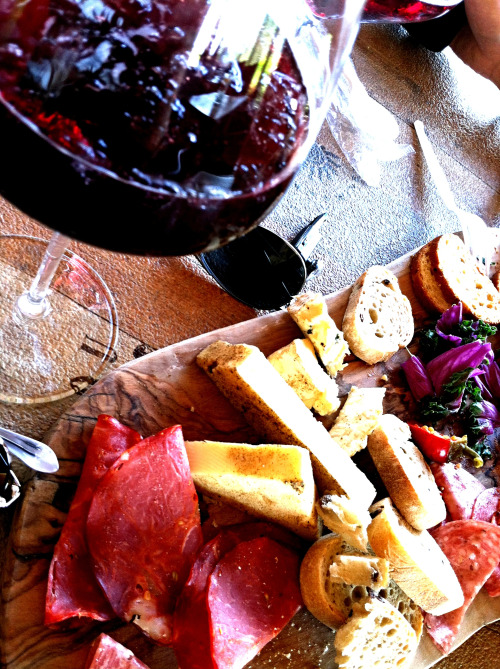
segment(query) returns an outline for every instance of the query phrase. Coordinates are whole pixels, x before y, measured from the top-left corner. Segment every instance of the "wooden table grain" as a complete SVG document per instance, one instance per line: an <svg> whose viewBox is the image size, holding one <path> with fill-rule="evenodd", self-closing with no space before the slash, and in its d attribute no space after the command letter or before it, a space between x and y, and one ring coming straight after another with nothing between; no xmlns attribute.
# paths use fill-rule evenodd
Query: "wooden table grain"
<svg viewBox="0 0 500 669"><path fill-rule="evenodd" d="M353 169L324 126L310 155L284 198L263 224L290 240L304 224L323 211L329 215L315 256L323 261L323 271L308 282L310 288L327 294L352 283L370 264L386 264L441 233L458 230L458 222L447 213L431 185L413 128L414 120L423 120L460 205L480 215L492 227L500 225L500 91L470 70L448 50L436 55L418 46L400 27L365 25L361 30L352 55L356 69L369 94L391 113L399 129L398 143L413 145L414 152L400 160L383 164L380 187L368 187ZM205 274L194 257L172 258L143 258L115 254L75 242L70 247L91 263L104 278L115 296L120 322L120 338L114 367L150 351L228 325L259 317L258 313L228 296ZM472 637L460 649L437 665L441 669L492 669L500 651L500 623L494 623ZM0 405L0 423L35 437L42 437L74 400L70 400L33 407ZM0 234L27 234L48 238L51 233L0 199ZM3 511L0 524L1 546L5 543L13 511Z"/></svg>

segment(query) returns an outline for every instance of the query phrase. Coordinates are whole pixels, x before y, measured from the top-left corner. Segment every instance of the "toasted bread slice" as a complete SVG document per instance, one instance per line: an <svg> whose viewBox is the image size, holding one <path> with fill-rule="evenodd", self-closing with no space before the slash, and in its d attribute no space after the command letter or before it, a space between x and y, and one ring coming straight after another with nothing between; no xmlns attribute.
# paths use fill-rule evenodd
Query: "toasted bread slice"
<svg viewBox="0 0 500 669"><path fill-rule="evenodd" d="M344 583L350 585L355 585L365 586L377 591L388 586L389 582L389 564L386 559L365 555L360 555L338 554L331 565L329 571L329 578L335 583Z"/></svg>
<svg viewBox="0 0 500 669"><path fill-rule="evenodd" d="M366 447L368 435L374 430L383 411L383 400L385 393L385 388L359 388L353 385L344 404L333 426L329 432L332 437L351 457L356 453Z"/></svg>
<svg viewBox="0 0 500 669"><path fill-rule="evenodd" d="M386 558L390 564L391 576L412 600L425 611L438 615L446 613L462 606L464 598L460 584L447 558L433 538L426 530L418 531L408 524L395 508L389 498L385 498L371 507L372 521L368 528L368 537L372 548L376 555Z"/></svg>
<svg viewBox="0 0 500 669"><path fill-rule="evenodd" d="M371 517L365 506L359 504L356 499L350 499L345 496L341 496L332 494L325 494L319 500L317 506L318 512L326 527L332 531L338 534L350 545L362 551L366 551L368 544L367 528L371 521Z"/></svg>
<svg viewBox="0 0 500 669"><path fill-rule="evenodd" d="M209 441L186 441L185 445L193 480L197 490L226 502L231 505L282 525L304 538L313 541L319 537L321 528L315 506L316 492L309 452L303 448L296 446L261 445L257 446Z"/></svg>
<svg viewBox="0 0 500 669"><path fill-rule="evenodd" d="M452 303L462 302L464 312L491 324L500 324L500 294L490 279L483 275L467 250L462 240L456 234L445 234L431 241L429 251L430 261L436 269L435 275L447 300Z"/></svg>
<svg viewBox="0 0 500 669"><path fill-rule="evenodd" d="M374 595L370 595L354 605L351 617L345 625L336 632L334 646L337 652L335 659L340 669L368 669L372 667L390 669L408 666L412 660L418 646L418 642L415 632L403 616L388 602Z"/></svg>
<svg viewBox="0 0 500 669"><path fill-rule="evenodd" d="M321 416L327 415L337 410L341 404L338 395L338 388L335 380L324 371L317 360L312 343L305 339L296 339L288 345L271 354L268 359L284 379L294 390L309 409L313 409Z"/></svg>
<svg viewBox="0 0 500 669"><path fill-rule="evenodd" d="M258 348L242 344L235 345L220 341L213 343L197 356L197 362L234 406L242 412L247 420L268 443L303 446L310 451L315 480L320 492L333 491L358 499L360 505L368 508L375 496L375 489L364 473L356 466L342 448L334 442L322 424L311 413L292 389L282 378Z"/></svg>
<svg viewBox="0 0 500 669"><path fill-rule="evenodd" d="M386 267L372 266L354 283L344 316L342 328L344 335L351 350L357 357L370 364L387 360L400 348L409 344L413 336L414 326L411 308L408 298L401 292L397 278Z"/></svg>
<svg viewBox="0 0 500 669"><path fill-rule="evenodd" d="M430 242L419 250L412 258L410 264L410 274L414 291L417 298L424 308L430 313L443 313L454 304L446 298L435 275L436 268L432 264L430 258Z"/></svg>
<svg viewBox="0 0 500 669"><path fill-rule="evenodd" d="M373 590L367 586L343 583L331 577L331 567L340 555L345 557L349 555L366 559L371 556L363 555L347 546L342 541L336 534L327 534L312 545L302 561L300 573L300 586L305 605L316 618L333 629L337 629L347 621L354 605L367 595ZM394 581L390 580L387 586L379 590L379 594L393 604L412 626L419 639L423 629L423 617L419 608L399 587Z"/></svg>
<svg viewBox="0 0 500 669"><path fill-rule="evenodd" d="M381 416L378 425L368 439L368 450L393 502L406 521L419 530L431 528L443 521L446 517L446 507L431 471L418 448L410 441L411 435L409 426L394 415L386 414Z"/></svg>
<svg viewBox="0 0 500 669"><path fill-rule="evenodd" d="M306 293L296 297L288 307L288 312L307 338L312 342L319 358L332 378L345 366L343 362L345 357L350 353L343 334L329 315L327 305L323 296L317 293Z"/></svg>

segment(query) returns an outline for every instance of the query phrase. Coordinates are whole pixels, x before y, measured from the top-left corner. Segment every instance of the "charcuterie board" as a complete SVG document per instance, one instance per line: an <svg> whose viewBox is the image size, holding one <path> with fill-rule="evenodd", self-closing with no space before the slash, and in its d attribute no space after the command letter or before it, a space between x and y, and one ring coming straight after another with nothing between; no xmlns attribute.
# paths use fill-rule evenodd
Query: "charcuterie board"
<svg viewBox="0 0 500 669"><path fill-rule="evenodd" d="M77 401L55 426L49 442L59 457L61 466L57 475L39 475L26 485L23 498L13 525L2 583L1 649L2 668L11 669L83 669L89 646L98 633L105 631L132 650L153 669L176 669L176 660L171 650L152 645L134 626L114 622L102 624L84 624L68 629L50 630L42 625L47 574L51 556L77 483L87 443L98 415L106 412L146 436L172 424L182 424L185 439L209 439L258 443L256 435L196 364L195 359L198 352L217 339L256 345L267 355L301 334L285 310L190 339L135 360L108 374ZM300 669L334 666L333 632L302 610L274 641L267 645L249 666L253 668ZM407 420L415 416L414 402L401 374L400 364L408 354L403 349L387 362L369 366L353 358L339 378L340 395L345 394L353 383L359 386L384 386L387 390L383 409ZM481 594L469 611L459 639L459 644L484 625L500 618L500 599ZM401 289L411 300L416 329L429 318L414 296L411 285L408 254L388 266L399 278ZM427 638L423 638L412 669L427 669L442 657ZM345 289L327 297L330 314L340 325L351 289ZM490 485L498 485L494 467L484 473Z"/></svg>

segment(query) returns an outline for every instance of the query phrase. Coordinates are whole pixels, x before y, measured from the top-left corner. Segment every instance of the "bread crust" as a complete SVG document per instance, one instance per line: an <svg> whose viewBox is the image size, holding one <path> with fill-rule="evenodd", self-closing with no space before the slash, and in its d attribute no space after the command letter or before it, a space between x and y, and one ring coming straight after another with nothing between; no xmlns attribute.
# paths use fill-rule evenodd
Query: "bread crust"
<svg viewBox="0 0 500 669"><path fill-rule="evenodd" d="M386 267L372 266L354 283L344 316L342 328L344 335L351 350L357 357L370 364L388 360L396 351L410 343L414 332L413 316L408 298L401 292L397 278Z"/></svg>
<svg viewBox="0 0 500 669"><path fill-rule="evenodd" d="M453 302L448 301L442 291L440 285L435 276L429 259L430 244L426 244L411 258L410 265L410 273L413 289L418 300L421 303L425 310L432 314L438 314L442 313L452 306Z"/></svg>
<svg viewBox="0 0 500 669"><path fill-rule="evenodd" d="M446 299L452 303L462 302L464 313L492 324L500 324L500 294L491 280L482 274L467 250L462 240L456 234L444 234L429 243L429 256L431 265L436 268L435 276Z"/></svg>
<svg viewBox="0 0 500 669"><path fill-rule="evenodd" d="M378 425L368 438L368 450L393 502L406 521L419 530L427 529L435 526L446 519L446 508L431 471L418 448L410 440L411 434L408 425L392 414L385 414L380 417Z"/></svg>

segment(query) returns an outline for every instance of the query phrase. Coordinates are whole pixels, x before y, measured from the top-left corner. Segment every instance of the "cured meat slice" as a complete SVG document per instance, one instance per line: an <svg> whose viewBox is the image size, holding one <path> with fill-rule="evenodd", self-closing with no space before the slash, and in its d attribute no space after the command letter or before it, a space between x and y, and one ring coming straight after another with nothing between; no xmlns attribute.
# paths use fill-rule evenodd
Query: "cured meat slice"
<svg viewBox="0 0 500 669"><path fill-rule="evenodd" d="M92 646L84 669L149 669L148 666L141 661L128 649L107 635L102 633L96 640Z"/></svg>
<svg viewBox="0 0 500 669"><path fill-rule="evenodd" d="M474 504L471 517L474 519L492 523L496 525L500 525L500 488L495 487L483 490L477 497Z"/></svg>
<svg viewBox="0 0 500 669"><path fill-rule="evenodd" d="M211 669L215 666L212 659L207 594L210 576L220 559L242 541L247 541L266 536L291 548L303 548L303 542L287 530L271 523L256 521L227 527L223 529L202 548L191 570L189 577L177 602L174 617L173 647L177 658L179 669ZM195 628L197 635L192 635Z"/></svg>
<svg viewBox="0 0 500 669"><path fill-rule="evenodd" d="M472 514L472 519L481 520L492 523L496 525L500 525L500 488L489 488L480 493L475 501ZM489 595L493 597L500 596L500 563L495 569L490 577L485 584L485 588Z"/></svg>
<svg viewBox="0 0 500 669"><path fill-rule="evenodd" d="M64 526L54 552L49 571L45 613L45 624L50 625L75 617L85 617L103 621L115 616L95 578L91 564L85 537L85 525L94 489L109 468L123 452L141 440L141 436L112 417L100 414L87 447L86 456L78 486Z"/></svg>
<svg viewBox="0 0 500 669"><path fill-rule="evenodd" d="M296 553L268 538L264 537L241 543L221 559L210 576L207 596L210 624L213 665L218 669L241 669L270 641L282 630L302 606L299 582L299 559Z"/></svg>
<svg viewBox="0 0 500 669"><path fill-rule="evenodd" d="M449 518L453 521L470 519L476 497L485 489L481 482L463 468L452 463L439 464L431 462L430 466L438 487L440 490L447 509Z"/></svg>
<svg viewBox="0 0 500 669"><path fill-rule="evenodd" d="M429 613L425 613L425 623L428 632L436 646L445 654L449 652L454 642L467 609L480 589L490 576L500 560L500 527L483 521L471 520L460 520L450 522L433 530L433 536L449 560L457 576L464 594L464 603L462 607L441 616L435 616Z"/></svg>
<svg viewBox="0 0 500 669"><path fill-rule="evenodd" d="M191 566L202 543L202 538L197 495L191 477L180 426L174 426L140 442L123 454L112 466L103 478L94 493L87 520L87 539L96 576L116 615L139 626L143 632L159 643L166 644L171 642L172 617L176 600L188 576Z"/></svg>

